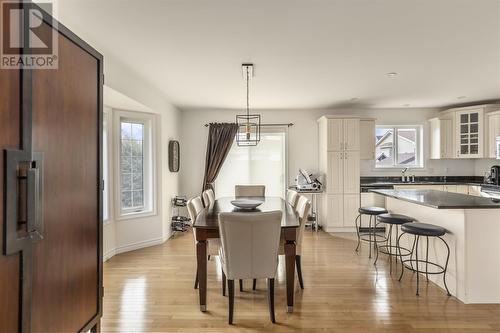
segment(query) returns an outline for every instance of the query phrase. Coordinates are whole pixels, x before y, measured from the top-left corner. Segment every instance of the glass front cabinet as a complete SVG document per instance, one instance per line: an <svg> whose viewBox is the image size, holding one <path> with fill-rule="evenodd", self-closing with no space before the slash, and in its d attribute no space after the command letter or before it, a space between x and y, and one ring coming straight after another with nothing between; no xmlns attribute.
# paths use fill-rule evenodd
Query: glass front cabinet
<svg viewBox="0 0 500 333"><path fill-rule="evenodd" d="M484 111L481 107L480 109L470 109L461 111L457 111L455 116L456 122L456 157L461 158L482 158L484 149L483 136L484 135L483 124Z"/></svg>

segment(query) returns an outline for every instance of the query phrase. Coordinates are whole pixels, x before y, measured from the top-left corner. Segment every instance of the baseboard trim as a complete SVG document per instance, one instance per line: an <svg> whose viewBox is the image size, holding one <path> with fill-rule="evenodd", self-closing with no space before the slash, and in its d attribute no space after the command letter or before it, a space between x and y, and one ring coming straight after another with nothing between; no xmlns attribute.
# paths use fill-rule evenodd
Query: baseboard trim
<svg viewBox="0 0 500 333"><path fill-rule="evenodd" d="M107 252L103 254L103 262L105 262L111 258L116 255L116 249L114 248L112 249Z"/></svg>
<svg viewBox="0 0 500 333"><path fill-rule="evenodd" d="M163 237L159 237L161 238L157 238L138 242L125 245L116 248L115 250L116 254L119 254L139 249L156 245L162 244L164 241Z"/></svg>
<svg viewBox="0 0 500 333"><path fill-rule="evenodd" d="M323 228L323 230L329 233L354 233L356 232L356 228L354 227L327 227Z"/></svg>

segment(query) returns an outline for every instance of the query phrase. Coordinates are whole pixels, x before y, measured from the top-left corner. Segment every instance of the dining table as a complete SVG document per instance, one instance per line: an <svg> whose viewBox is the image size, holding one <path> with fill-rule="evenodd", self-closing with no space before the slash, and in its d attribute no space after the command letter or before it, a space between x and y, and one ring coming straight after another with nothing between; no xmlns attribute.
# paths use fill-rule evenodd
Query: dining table
<svg viewBox="0 0 500 333"><path fill-rule="evenodd" d="M230 202L236 199L233 197L222 197L218 199L212 204L201 211L196 218L193 225L196 241L197 269L199 284L199 296L200 310L203 312L207 311L207 240L220 238L218 217L219 213L228 212L240 212L244 211L248 214L259 212L282 211L281 232L281 237L284 242L285 258L286 280L287 308L287 312L293 312L294 301L295 277L295 267L296 245L297 232L300 225L299 218L293 207L280 197L267 197L246 197L249 199L255 199L263 201L260 206L252 210L242 210L236 207Z"/></svg>

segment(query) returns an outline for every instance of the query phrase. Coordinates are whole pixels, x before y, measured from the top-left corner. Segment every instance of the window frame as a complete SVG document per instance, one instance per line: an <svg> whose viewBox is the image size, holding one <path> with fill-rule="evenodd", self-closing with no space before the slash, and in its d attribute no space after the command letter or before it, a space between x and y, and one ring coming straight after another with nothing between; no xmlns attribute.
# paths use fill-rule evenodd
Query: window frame
<svg viewBox="0 0 500 333"><path fill-rule="evenodd" d="M403 168L414 169L424 169L425 167L424 151L423 132L424 130L423 125L376 125L375 132L380 128L392 129L394 137L393 140L393 164L388 166L377 165L377 160L375 155L374 165L375 170L399 169ZM397 131L401 129L412 129L416 130L416 153L417 165L409 165L401 164L397 163L398 149ZM375 146L378 140L375 137ZM376 145L375 150L376 152Z"/></svg>
<svg viewBox="0 0 500 333"><path fill-rule="evenodd" d="M103 134L102 132L103 140L103 184L104 186L102 196L103 194L103 224L109 223L112 219L112 213L113 209L111 185L112 182L110 178L111 173L112 159L112 143L111 145L112 137L112 128L110 119L111 111L110 107L104 106L103 111Z"/></svg>
<svg viewBox="0 0 500 333"><path fill-rule="evenodd" d="M114 164L114 199L114 208L116 220L122 220L146 216L152 216L157 214L156 161L156 125L159 121L155 121L156 115L148 113L128 111L114 110L114 149L115 153ZM130 209L123 209L121 202L121 148L122 144L121 139L121 121L128 122L140 123L144 125L143 139L143 174L144 206L140 211L136 208Z"/></svg>

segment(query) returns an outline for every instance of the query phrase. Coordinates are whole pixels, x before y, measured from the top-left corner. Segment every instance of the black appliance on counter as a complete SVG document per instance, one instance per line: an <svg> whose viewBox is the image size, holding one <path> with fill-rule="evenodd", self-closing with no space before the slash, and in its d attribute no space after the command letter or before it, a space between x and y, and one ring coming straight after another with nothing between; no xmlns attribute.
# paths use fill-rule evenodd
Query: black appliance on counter
<svg viewBox="0 0 500 333"><path fill-rule="evenodd" d="M500 185L500 167L499 165L495 165L491 167L490 171L490 175L491 183L495 185Z"/></svg>

